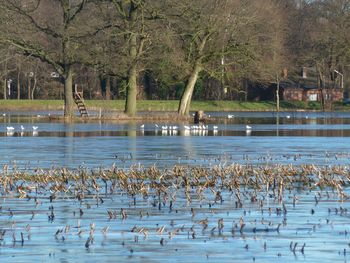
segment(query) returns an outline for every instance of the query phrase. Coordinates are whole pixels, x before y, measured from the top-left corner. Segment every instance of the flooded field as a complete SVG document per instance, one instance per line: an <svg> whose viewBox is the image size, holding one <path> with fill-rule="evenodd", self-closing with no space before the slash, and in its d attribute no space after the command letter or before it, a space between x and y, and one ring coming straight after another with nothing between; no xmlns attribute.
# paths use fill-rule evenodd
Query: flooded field
<svg viewBox="0 0 350 263"><path fill-rule="evenodd" d="M185 123L136 123L98 122L68 124L51 122L46 117L48 112L36 112L31 114L5 113L0 119L0 162L2 169L0 212L0 262L97 262L127 261L132 262L295 262L345 262L349 260L350 244L349 210L350 150L350 113L282 113L278 116L274 113L213 113L204 128ZM124 171L129 181L117 172L117 178L103 178L114 171ZM148 172L149 167L156 167L153 176L137 177L138 173ZM185 176L174 177L174 167L183 167ZM45 179L32 179L44 174L49 177ZM243 167L243 175L236 167ZM87 178L82 177L82 171L86 172Z"/></svg>

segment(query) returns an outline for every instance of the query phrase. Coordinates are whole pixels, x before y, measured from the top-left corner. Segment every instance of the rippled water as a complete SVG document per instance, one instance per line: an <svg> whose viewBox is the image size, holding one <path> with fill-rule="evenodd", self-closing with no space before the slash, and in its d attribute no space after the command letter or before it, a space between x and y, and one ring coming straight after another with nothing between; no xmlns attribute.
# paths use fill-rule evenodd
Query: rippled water
<svg viewBox="0 0 350 263"><path fill-rule="evenodd" d="M113 195L102 196L104 203L97 204L93 197L88 198L82 203L68 196L62 196L51 203L47 195L33 195L30 200L4 196L0 198L0 229L7 229L4 240L0 242L0 262L30 262L35 261L48 262L115 262L119 261L142 262L262 262L277 261L344 262L350 259L347 252L350 248L349 227L348 200L339 203L337 195L330 190L305 192L296 190L285 193L286 215L275 213L275 209L282 205L267 196L259 196L265 206L261 209L258 204L246 201L243 208L235 208L235 198L223 192L225 202L208 207L208 201L195 200L190 204L179 196L175 207L171 212L167 206L160 208L152 206L152 197L145 199L138 197L136 206L130 197L120 193ZM350 113L281 113L277 119L276 113L267 112L257 113L211 113L207 131L186 131L183 123L156 123L160 126L167 125L179 126L178 131L164 132L153 123L112 122L68 123L49 122L46 112L29 113L8 113L0 118L0 165L10 164L20 169L48 168L52 166L75 168L81 166L92 168L110 166L114 163L121 168L129 168L133 163L147 166L155 164L159 167L169 167L175 164L210 166L216 164L224 165L234 163L271 164L275 163L296 164L313 163L319 165L350 165ZM120 211L121 207L127 211L128 217L125 221L120 218L108 220L107 210ZM94 242L89 248L85 247L91 222L97 224ZM232 235L232 227L240 221L243 217L247 227L243 233L236 230ZM148 228L148 237L130 231L134 226ZM211 230L221 217L225 225L223 233ZM209 227L203 232L197 222L208 217ZM53 206L56 216L53 221L47 220ZM56 230L70 227L67 232L55 236ZM296 194L299 198L297 205L293 207L292 198ZM178 229L178 234L170 239L168 233ZM290 242L299 244L294 252L290 248ZM80 220L82 235L78 235L77 221ZM192 217L189 208L196 208L196 217ZM19 241L21 231L24 235L24 243L12 241ZM196 233L195 239L189 233L192 226ZM105 226L110 228L105 236L101 231ZM165 226L163 234L157 233L156 229ZM280 223L284 223L278 233L275 229ZM315 203L315 196L321 195L320 202ZM15 127L13 132L6 132L9 126ZM213 125L218 125L218 130L214 132ZM251 131L247 131L246 125L252 126ZM305 242L304 254L300 249ZM39 126L35 132L31 126ZM207 192L209 202L212 195ZM233 114L233 118L228 118L228 114ZM30 231L25 229L29 223ZM140 211L145 215L140 218ZM139 128L144 123L144 129Z"/></svg>

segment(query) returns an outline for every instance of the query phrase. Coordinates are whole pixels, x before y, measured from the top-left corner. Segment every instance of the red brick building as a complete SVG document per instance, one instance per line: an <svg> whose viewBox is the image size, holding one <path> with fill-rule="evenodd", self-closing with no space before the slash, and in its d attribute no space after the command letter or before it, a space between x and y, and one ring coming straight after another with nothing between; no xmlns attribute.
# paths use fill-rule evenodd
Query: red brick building
<svg viewBox="0 0 350 263"><path fill-rule="evenodd" d="M322 99L321 95L322 95L321 91L322 90L316 87L298 86L300 87L292 86L285 86L281 89L283 89L283 100L292 101L321 101ZM344 100L343 99L343 90L339 88L326 88L323 90L324 94L324 99L330 102L335 102Z"/></svg>

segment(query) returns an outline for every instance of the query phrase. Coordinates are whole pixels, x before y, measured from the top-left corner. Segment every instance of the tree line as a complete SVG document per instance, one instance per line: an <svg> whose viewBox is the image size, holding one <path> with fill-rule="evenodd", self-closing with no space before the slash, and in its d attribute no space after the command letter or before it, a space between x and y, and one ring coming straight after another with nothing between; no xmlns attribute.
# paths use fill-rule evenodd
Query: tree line
<svg viewBox="0 0 350 263"><path fill-rule="evenodd" d="M216 99L245 97L247 82L278 83L288 76L285 72L298 72L301 67L315 67L321 88L329 81L347 84L350 68L350 0L174 0L0 0L0 74L2 88L0 92L6 100L14 84L17 98L32 99L36 96L64 98L64 116L72 116L74 111L73 88L75 84L82 85L91 98L125 98L125 113L133 117L137 111L137 98L142 97L157 99L179 99L178 114L188 115L192 97Z"/></svg>

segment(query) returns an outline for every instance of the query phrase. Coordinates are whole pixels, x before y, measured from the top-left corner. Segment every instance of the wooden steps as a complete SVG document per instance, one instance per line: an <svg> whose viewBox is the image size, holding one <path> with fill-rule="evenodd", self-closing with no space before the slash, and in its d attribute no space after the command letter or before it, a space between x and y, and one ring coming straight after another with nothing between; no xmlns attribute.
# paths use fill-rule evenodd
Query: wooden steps
<svg viewBox="0 0 350 263"><path fill-rule="evenodd" d="M83 97L83 93L82 89L80 90L78 90L78 85L75 85L75 89L73 95L74 100L77 106L80 113L81 117L88 117L88 112L85 105Z"/></svg>

